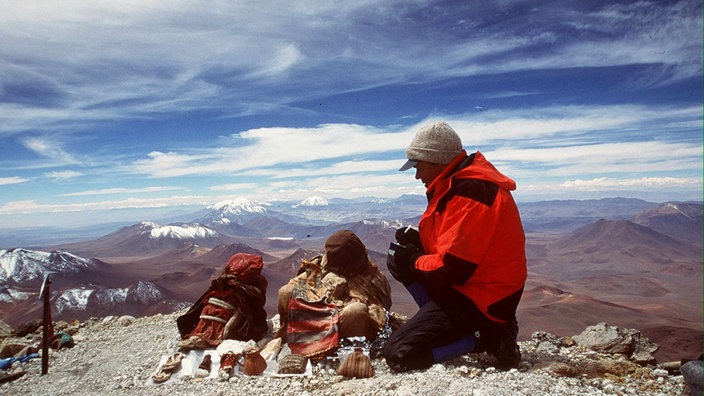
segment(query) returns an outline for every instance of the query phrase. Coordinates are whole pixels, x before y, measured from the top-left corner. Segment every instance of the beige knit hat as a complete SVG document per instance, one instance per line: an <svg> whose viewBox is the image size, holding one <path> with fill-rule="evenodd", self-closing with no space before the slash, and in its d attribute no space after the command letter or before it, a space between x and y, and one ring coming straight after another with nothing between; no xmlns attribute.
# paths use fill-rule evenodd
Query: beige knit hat
<svg viewBox="0 0 704 396"><path fill-rule="evenodd" d="M418 161L424 161L437 164L445 165L450 163L463 149L461 139L453 129L446 122L434 122L423 125L417 133L406 150L408 160L398 171L404 171L416 165Z"/></svg>

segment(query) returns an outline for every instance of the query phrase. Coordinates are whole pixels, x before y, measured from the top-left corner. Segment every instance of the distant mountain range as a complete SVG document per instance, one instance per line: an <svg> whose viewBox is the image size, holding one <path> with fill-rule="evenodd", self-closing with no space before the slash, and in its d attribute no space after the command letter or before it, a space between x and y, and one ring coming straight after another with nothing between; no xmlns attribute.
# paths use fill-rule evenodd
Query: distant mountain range
<svg viewBox="0 0 704 396"><path fill-rule="evenodd" d="M392 222L416 224L425 208L427 201L425 195L408 194L392 199L368 198L356 199L327 199L320 197L311 197L301 201L279 201L257 202L242 198L219 202L197 211L159 219L145 219L145 221L163 225L176 225L196 223L225 235L258 236L263 232L269 237L296 237L282 228L291 224L296 225L299 236L308 234L301 226L322 226L356 222L367 219L380 219ZM659 208L659 204L631 198L607 198L595 200L561 200L518 203L526 232L566 232L600 219L615 220L631 219L646 210ZM0 229L0 248L24 247L30 248L93 240L134 223L110 223L70 229L44 228L33 227L29 224L8 229ZM271 228L276 221L284 223L277 228ZM267 218L271 224L262 224L262 218Z"/></svg>
<svg viewBox="0 0 704 396"><path fill-rule="evenodd" d="M167 223L145 221L121 227L94 239L43 246L0 249L0 318L13 326L41 316L38 291L44 277L50 276L54 318L68 320L115 314L149 315L189 306L205 291L232 255L240 251L261 255L265 263L264 273L269 282L267 306L270 316L276 313L276 291L295 274L302 260L320 253L326 237L340 229L351 229L365 242L371 259L385 272L385 253L397 227L416 224L426 204L424 196L408 195L392 200L331 200L315 197L299 202L257 203L243 199L221 202ZM600 321L638 328L664 346L663 353L669 358L701 343L702 321L702 203L674 203L654 204L639 200L616 198L584 201L552 201L519 205L527 235L529 279L519 311L522 337L527 338L532 331L541 330L567 335ZM392 283L393 310L410 315L416 310L407 292L387 274ZM677 345L669 345L666 335L678 330Z"/></svg>

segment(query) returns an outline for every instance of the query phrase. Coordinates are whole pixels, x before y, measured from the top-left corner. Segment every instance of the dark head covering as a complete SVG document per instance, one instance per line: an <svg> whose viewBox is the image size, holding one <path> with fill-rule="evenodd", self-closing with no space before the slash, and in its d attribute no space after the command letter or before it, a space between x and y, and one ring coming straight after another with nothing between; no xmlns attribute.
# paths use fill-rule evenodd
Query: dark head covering
<svg viewBox="0 0 704 396"><path fill-rule="evenodd" d="M364 273L369 266L369 261L366 248L363 243L356 234L349 230L340 230L331 235L327 240L324 247L327 260L325 269L343 276L349 276Z"/></svg>

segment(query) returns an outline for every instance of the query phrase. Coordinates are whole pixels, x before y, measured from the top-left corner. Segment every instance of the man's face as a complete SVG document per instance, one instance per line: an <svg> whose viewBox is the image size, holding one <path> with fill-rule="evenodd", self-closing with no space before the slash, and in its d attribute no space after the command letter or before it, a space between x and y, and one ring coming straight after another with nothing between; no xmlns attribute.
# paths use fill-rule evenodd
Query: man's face
<svg viewBox="0 0 704 396"><path fill-rule="evenodd" d="M414 167L416 171L415 174L415 179L422 181L426 188L427 188L444 169L445 165L436 164L428 162L422 161L418 161Z"/></svg>

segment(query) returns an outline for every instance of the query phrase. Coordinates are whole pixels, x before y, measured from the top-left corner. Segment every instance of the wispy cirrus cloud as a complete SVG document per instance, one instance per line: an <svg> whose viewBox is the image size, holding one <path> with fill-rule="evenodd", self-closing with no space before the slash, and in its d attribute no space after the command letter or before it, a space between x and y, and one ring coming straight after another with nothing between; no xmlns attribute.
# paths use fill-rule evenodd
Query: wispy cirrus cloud
<svg viewBox="0 0 704 396"><path fill-rule="evenodd" d="M22 144L28 149L43 157L56 161L62 164L76 164L80 163L73 155L69 153L62 147L62 143L58 140L47 137L27 137L22 140Z"/></svg>
<svg viewBox="0 0 704 396"><path fill-rule="evenodd" d="M79 177L83 175L83 173L82 172L72 171L53 171L43 174L44 177L56 180L67 180Z"/></svg>
<svg viewBox="0 0 704 396"><path fill-rule="evenodd" d="M256 199L299 199L311 194L347 197L370 195L390 196L423 190L410 172L397 172L407 145L422 122L444 118L458 131L468 151L481 150L504 172L519 182L519 192L552 197L581 197L580 186L601 186L606 195L628 190L635 197L653 192L701 197L702 143L702 5L700 1L552 2L549 7L537 0L515 2L359 1L342 3L317 1L217 2L206 6L182 0L166 3L154 0L99 2L72 0L60 3L6 2L0 19L0 163L0 205L44 211L124 207L128 198L177 205L198 200L180 192L198 191L211 202L237 194ZM44 193L50 182L53 194Z"/></svg>
<svg viewBox="0 0 704 396"><path fill-rule="evenodd" d="M394 1L370 8L366 1L341 6L307 3L300 8L287 2L270 2L263 6L241 3L218 3L205 8L184 1L168 4L150 2L139 8L132 3L100 4L78 1L65 5L6 4L6 12L0 18L0 33L6 38L0 58L25 60L5 62L0 73L17 84L5 83L5 101L0 108L0 129L10 132L41 126L65 128L66 124L135 117L167 111L207 109L244 114L256 109L267 112L290 104L304 97L313 98L407 81L419 82L442 81L448 78L532 70L545 70L642 64L661 65L663 73L653 78L659 83L701 74L701 5L687 0L671 5L650 1L574 8L567 4L542 7L540 2L524 2L520 4L453 5L453 12L444 12L441 3ZM109 74L95 72L109 68Z"/></svg>
<svg viewBox="0 0 704 396"><path fill-rule="evenodd" d="M15 176L11 176L13 177L0 177L0 185L7 185L24 183L28 181L29 181L29 179L21 177Z"/></svg>
<svg viewBox="0 0 704 396"><path fill-rule="evenodd" d="M33 200L12 201L0 205L0 214L27 214L50 213L91 211L125 209L162 208L171 207L175 205L206 205L210 203L209 199L202 196L171 196L160 198L130 198L119 200L110 200L76 203L44 203Z"/></svg>
<svg viewBox="0 0 704 396"><path fill-rule="evenodd" d="M581 190L596 191L605 189L614 190L639 190L651 188L692 188L701 187L702 183L702 179L690 178L656 177L648 177L632 179L620 179L604 177L588 180L583 180L579 179L566 181L562 185L566 188L577 190Z"/></svg>
<svg viewBox="0 0 704 396"><path fill-rule="evenodd" d="M412 135L410 130L400 133L382 131L376 128L358 125L340 124L327 124L312 128L262 128L246 131L232 136L229 141L230 146L209 149L203 148L180 153L174 152L151 152L147 158L135 161L126 170L138 174L146 174L152 177L173 177L202 174L231 174L235 172L259 172L259 169L285 167L290 169L299 164L345 157L366 156L386 152L391 149L401 150Z"/></svg>
<svg viewBox="0 0 704 396"><path fill-rule="evenodd" d="M525 114L515 113L508 117L505 111L487 112L479 116L471 114L446 117L460 135L468 151L477 149L491 153L494 162L513 163L518 170L523 163L531 172L538 167L556 175L569 175L624 172L646 169L666 171L698 169L702 164L701 155L702 145L701 138L685 142L665 142L645 136L644 140L638 137L640 130L654 128L671 129L670 120L701 117L700 110L612 106L581 107L568 106L534 110ZM135 161L127 171L156 177L176 177L185 175L236 174L253 176L290 177L391 171L398 168L406 147L418 125L396 131L358 125L328 124L313 128L261 128L234 135L229 146L198 150L194 153L151 153L149 158ZM397 159L373 159L380 155Z"/></svg>
<svg viewBox="0 0 704 396"><path fill-rule="evenodd" d="M238 191L253 191L259 186L255 183L230 183L226 184L216 185L208 187L209 191L228 192L233 191L237 192Z"/></svg>
<svg viewBox="0 0 704 396"><path fill-rule="evenodd" d="M156 187L134 188L110 188L95 190L89 190L76 192L72 193L60 194L60 196L68 197L75 196L109 195L124 194L152 193L157 192L163 192L183 190L187 189L183 187L167 186L154 186Z"/></svg>

